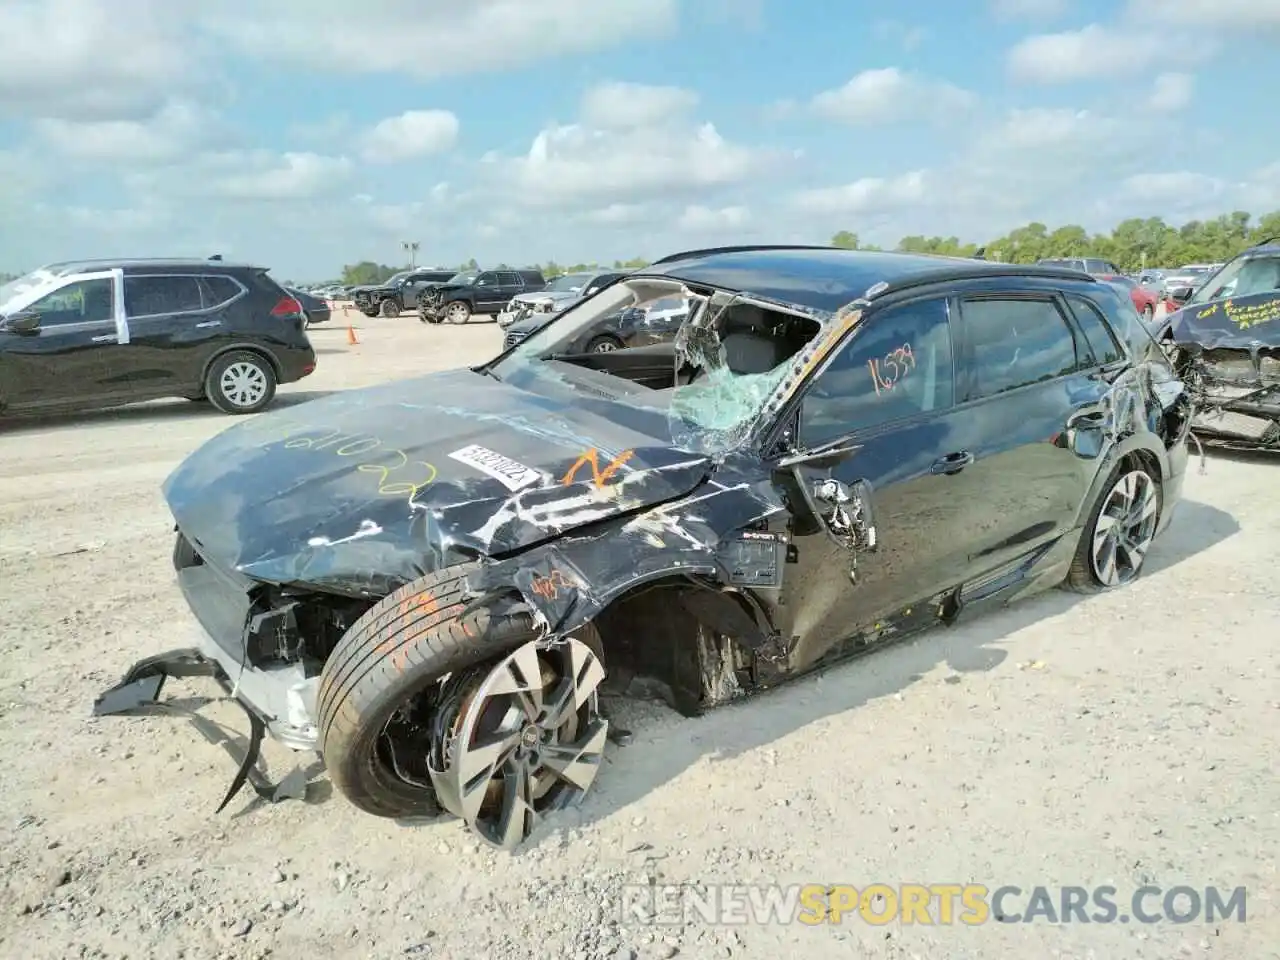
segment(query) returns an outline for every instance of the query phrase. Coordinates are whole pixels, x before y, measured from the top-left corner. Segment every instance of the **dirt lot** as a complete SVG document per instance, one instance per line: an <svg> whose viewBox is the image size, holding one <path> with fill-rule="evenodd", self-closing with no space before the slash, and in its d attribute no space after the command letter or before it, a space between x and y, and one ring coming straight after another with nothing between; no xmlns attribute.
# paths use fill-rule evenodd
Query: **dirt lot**
<svg viewBox="0 0 1280 960"><path fill-rule="evenodd" d="M228 758L180 718L89 719L92 698L138 656L185 644L192 626L170 571L171 528L158 487L181 457L232 421L187 402L0 429L0 739L4 773L0 801L0 953L6 957L553 958L560 960L667 957L1106 958L1208 956L1239 960L1280 956L1276 868L1280 834L1279 730L1280 465L1211 457L1207 475L1191 475L1179 516L1153 553L1147 575L1129 591L1085 600L1056 592L691 722L649 703L624 713L636 742L614 748L591 796L533 848L514 858L481 849L455 821L408 827L359 815L319 779L304 802L263 805L246 792L221 816L212 813L234 770ZM1115 886L1122 906L1138 886L1248 887L1247 923L872 925L854 917L837 926L618 923L621 885L647 880L695 883L956 883ZM282 392L281 404L476 359L498 348L496 326L425 327L408 318L361 321L361 345L349 348L341 326L315 332L319 372ZM244 727L237 713L219 704L209 714ZM270 752L273 771L287 770L285 750Z"/></svg>

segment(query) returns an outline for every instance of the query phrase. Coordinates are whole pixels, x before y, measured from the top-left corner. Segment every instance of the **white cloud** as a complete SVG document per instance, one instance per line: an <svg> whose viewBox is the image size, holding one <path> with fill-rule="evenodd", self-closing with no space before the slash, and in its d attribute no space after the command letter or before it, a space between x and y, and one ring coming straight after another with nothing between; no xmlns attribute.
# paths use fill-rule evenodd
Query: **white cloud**
<svg viewBox="0 0 1280 960"><path fill-rule="evenodd" d="M658 86L621 82L609 82L596 85L584 94L580 108L580 116L583 124L602 129L629 129L658 125L686 115L698 104L699 98L694 91L672 86Z"/></svg>
<svg viewBox="0 0 1280 960"><path fill-rule="evenodd" d="M646 128L618 131L597 130L583 125L552 126L537 134L526 156L498 162L498 175L515 190L516 200L533 205L611 202L626 203L683 191L712 189L741 182L767 169L776 158L771 152L727 142L710 122L697 126Z"/></svg>
<svg viewBox="0 0 1280 960"><path fill-rule="evenodd" d="M1008 69L1015 79L1034 83L1053 84L1136 75L1168 57L1170 41L1161 31L1106 27L1095 23L1078 30L1031 36L1014 46L1008 54Z"/></svg>
<svg viewBox="0 0 1280 960"><path fill-rule="evenodd" d="M1204 27L1219 33L1248 32L1261 28L1280 28L1280 0L1130 0L1128 7L1129 18L1136 22L1161 22L1190 27Z"/></svg>
<svg viewBox="0 0 1280 960"><path fill-rule="evenodd" d="M309 64L324 63L331 70L367 73L402 73L421 78L468 74L497 69L512 69L570 54L631 45L642 38L660 36L673 30L677 22L677 0L503 0L433 0L429 5L413 0L378 0L372 3L349 0L329 0L319 12L313 0L275 0L269 5L243 0L224 0L203 14L209 28L248 54L278 63L282 59Z"/></svg>
<svg viewBox="0 0 1280 960"><path fill-rule="evenodd" d="M130 164L167 163L213 143L224 135L224 126L220 118L197 104L175 101L165 105L155 116L142 120L77 121L54 118L37 120L32 129L44 145L67 158L98 163L119 163Z"/></svg>
<svg viewBox="0 0 1280 960"><path fill-rule="evenodd" d="M617 226L645 222L652 214L650 206L645 204L634 204L614 203L604 207L590 210L580 216L580 220L586 223L610 226Z"/></svg>
<svg viewBox="0 0 1280 960"><path fill-rule="evenodd" d="M1087 110L1064 108L1029 108L1010 110L1004 120L982 140L983 152L1061 150L1067 146L1092 150L1122 125L1113 118Z"/></svg>
<svg viewBox="0 0 1280 960"><path fill-rule="evenodd" d="M0 2L0 32L6 53L0 59L0 115L88 120L139 120L156 111L169 97L189 91L201 82L203 47L185 34L182 12L159 0L15 0Z"/></svg>
<svg viewBox="0 0 1280 960"><path fill-rule="evenodd" d="M348 182L354 167L350 159L305 152L288 152L280 154L264 150L206 155L198 160L199 176L190 176L194 171L169 172L166 176L169 180L170 189L188 194L240 201L303 201L331 194ZM179 185L172 182L175 176L181 178ZM140 187L148 182L134 180Z"/></svg>
<svg viewBox="0 0 1280 960"><path fill-rule="evenodd" d="M794 202L802 211L850 216L885 214L901 208L918 206L928 197L929 175L922 169L891 178L867 177L842 186L804 190L795 196Z"/></svg>
<svg viewBox="0 0 1280 960"><path fill-rule="evenodd" d="M368 163L396 163L440 153L453 149L457 141L460 125L457 117L451 112L444 110L411 110L379 122L362 137L362 155Z"/></svg>
<svg viewBox="0 0 1280 960"><path fill-rule="evenodd" d="M978 101L974 94L957 86L893 68L867 70L856 75L842 87L822 92L813 97L810 105L814 112L825 118L851 124L874 124L928 118L944 120L971 109Z"/></svg>
<svg viewBox="0 0 1280 960"><path fill-rule="evenodd" d="M714 209L699 205L689 205L682 213L677 222L677 227L684 231L696 233L721 233L734 231L747 225L751 218L748 209L743 206L731 206L718 209Z"/></svg>
<svg viewBox="0 0 1280 960"><path fill-rule="evenodd" d="M1211 200L1225 191L1228 185L1223 179L1187 171L1137 174L1126 178L1121 183L1121 193L1135 200L1166 205L1181 203L1201 203Z"/></svg>
<svg viewBox="0 0 1280 960"><path fill-rule="evenodd" d="M1157 75L1148 102L1149 107L1157 112L1168 113L1176 112L1188 106L1194 94L1195 78L1192 74L1170 72Z"/></svg>

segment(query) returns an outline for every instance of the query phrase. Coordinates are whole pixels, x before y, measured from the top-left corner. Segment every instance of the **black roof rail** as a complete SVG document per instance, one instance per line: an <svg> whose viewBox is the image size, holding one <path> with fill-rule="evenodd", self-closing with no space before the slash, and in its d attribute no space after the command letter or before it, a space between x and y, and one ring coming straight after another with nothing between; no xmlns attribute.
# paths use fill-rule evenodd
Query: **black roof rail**
<svg viewBox="0 0 1280 960"><path fill-rule="evenodd" d="M1280 240L1280 235L1268 237L1251 244L1251 248L1261 247Z"/></svg>
<svg viewBox="0 0 1280 960"><path fill-rule="evenodd" d="M211 261L222 261L224 257L220 254L216 254L207 258Z"/></svg>
<svg viewBox="0 0 1280 960"><path fill-rule="evenodd" d="M1101 283L1095 276L1069 268L1023 264L1007 264L997 261L981 261L982 266L965 267L965 259L955 259L954 266L916 273L885 281L886 286L868 299L877 300L894 293L909 289L942 283L993 278L1019 278L1049 280L1068 280L1087 283ZM971 261L975 258L964 258Z"/></svg>
<svg viewBox="0 0 1280 960"><path fill-rule="evenodd" d="M690 250L672 254L655 261L651 266L692 258L727 253L763 251L808 250L828 250L843 249L827 245L791 245L763 244L761 245L749 245L727 246Z"/></svg>

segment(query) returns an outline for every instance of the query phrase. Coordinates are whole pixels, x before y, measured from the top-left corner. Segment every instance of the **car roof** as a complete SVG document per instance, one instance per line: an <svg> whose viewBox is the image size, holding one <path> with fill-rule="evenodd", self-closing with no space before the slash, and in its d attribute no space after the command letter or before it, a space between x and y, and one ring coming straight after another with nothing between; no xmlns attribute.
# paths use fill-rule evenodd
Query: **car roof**
<svg viewBox="0 0 1280 960"><path fill-rule="evenodd" d="M879 287L871 297L879 297L900 289L932 283L1001 276L1069 280L1075 282L1097 282L1079 270L1045 265L1012 264L966 258L820 247L755 247L702 251L669 257L636 274L666 276L693 284L703 284L737 292L745 292L832 313L854 300L867 297L870 288Z"/></svg>
<svg viewBox="0 0 1280 960"><path fill-rule="evenodd" d="M68 274L118 268L132 271L152 269L165 270L197 268L201 270L219 272L231 269L249 269L264 270L268 268L252 264L202 258L103 258L66 261L46 265L44 269L59 274Z"/></svg>

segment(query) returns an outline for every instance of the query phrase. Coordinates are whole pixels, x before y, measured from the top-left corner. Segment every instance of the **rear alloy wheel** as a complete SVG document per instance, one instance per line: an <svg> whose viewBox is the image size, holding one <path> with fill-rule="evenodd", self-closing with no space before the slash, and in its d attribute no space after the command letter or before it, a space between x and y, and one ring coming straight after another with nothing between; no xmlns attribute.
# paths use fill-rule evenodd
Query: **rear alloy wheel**
<svg viewBox="0 0 1280 960"><path fill-rule="evenodd" d="M464 301L453 301L447 305L444 312L444 316L447 322L455 324L463 324L468 322L472 312L469 304Z"/></svg>
<svg viewBox="0 0 1280 960"><path fill-rule="evenodd" d="M1122 464L1111 475L1105 492L1095 506L1086 525L1068 577L1068 585L1079 592L1092 593L1124 586L1138 577L1155 536L1162 510L1162 494L1160 484L1143 465Z"/></svg>
<svg viewBox="0 0 1280 960"><path fill-rule="evenodd" d="M386 299L381 302L379 309L380 315L385 318L395 318L399 316L400 312L399 306L394 300Z"/></svg>
<svg viewBox="0 0 1280 960"><path fill-rule="evenodd" d="M610 336L599 336L594 338L587 344L587 353L597 353L612 352L622 348L622 344L615 338Z"/></svg>
<svg viewBox="0 0 1280 960"><path fill-rule="evenodd" d="M224 413L236 415L254 413L266 407L274 397L277 384L274 372L269 362L259 355L245 351L234 351L217 358L211 366L206 377L205 394L213 405Z"/></svg>

